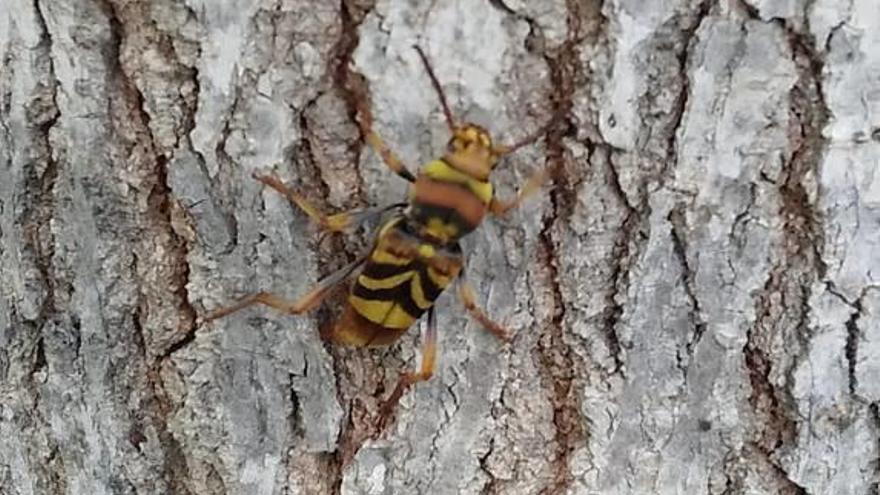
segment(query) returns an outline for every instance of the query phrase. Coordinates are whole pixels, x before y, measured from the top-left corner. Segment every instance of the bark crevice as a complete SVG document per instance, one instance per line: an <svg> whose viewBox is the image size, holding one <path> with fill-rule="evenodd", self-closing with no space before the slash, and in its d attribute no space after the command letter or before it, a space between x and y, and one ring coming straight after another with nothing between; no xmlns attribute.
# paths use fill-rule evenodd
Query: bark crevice
<svg viewBox="0 0 880 495"><path fill-rule="evenodd" d="M684 204L679 204L668 213L667 218L671 226L671 235L673 252L681 266L684 291L688 299L690 308L688 312L693 330L685 345L685 356L681 356L681 350L678 354L679 365L687 379L690 362L693 358L694 350L699 343L707 328L707 324L697 295L698 291L696 283L696 272L689 259L689 248L687 238L688 229Z"/></svg>
<svg viewBox="0 0 880 495"><path fill-rule="evenodd" d="M34 256L34 260L44 290L37 319L34 323L35 329L40 335L36 338L31 376L46 366L43 332L47 323L57 313L56 302L57 278L54 265L55 237L51 224L56 215L56 205L55 184L59 176L59 165L53 148L51 134L62 116L57 101L59 83L56 76L52 51L53 41L40 2L34 0L34 9L40 32L39 58L43 59L47 79L40 82L39 91L35 99L28 103L26 110L29 125L33 128L35 141L40 150L40 157L45 163L34 162L34 172L38 175L28 182L32 193L34 207L25 209L23 217L24 237Z"/></svg>
<svg viewBox="0 0 880 495"><path fill-rule="evenodd" d="M564 139L577 137L570 115L574 104L573 99L577 83L583 76L579 45L582 41L584 20L590 15L589 7L579 2L566 1L568 31L566 41L558 48L545 48L544 57L550 70L550 77L554 92L552 97L553 115L562 116L565 125L556 125L549 130L546 140L547 157L545 166L549 167L556 186L550 193L550 214L544 217L539 240L554 310L535 349L539 369L553 405L553 422L555 429L555 451L551 462L552 482L543 488L542 493L561 493L574 481L569 464L576 449L586 443L589 433L580 417L581 399L576 387L578 371L584 367L575 357L575 353L566 334L566 299L561 285L560 258L557 230L564 227L566 219L570 218L577 199L565 171L567 150Z"/></svg>
<svg viewBox="0 0 880 495"><path fill-rule="evenodd" d="M798 77L789 94L789 122L788 137L791 151L782 164L777 186L782 229L781 253L756 301L757 320L747 333L747 341L744 353L752 389L750 402L764 428L756 434L755 445L762 456L774 467L780 482L794 493L807 493L804 488L796 484L779 464L776 454L782 448L795 448L798 432L798 418L795 399L790 388L795 382L795 370L808 348L811 335L809 303L815 284L823 279L826 269L822 255L824 240L821 215L814 203L817 193L813 185L818 176L823 150L827 143L822 131L829 119L830 111L825 101L822 86L823 60L817 52L811 35L798 32L788 21L777 19L769 22L780 27L787 42ZM780 365L773 356L771 343L778 338L798 344L789 355L791 360L784 370L786 387L777 387L771 378L773 368ZM748 16L758 19L758 12L751 6L744 3Z"/></svg>
<svg viewBox="0 0 880 495"><path fill-rule="evenodd" d="M135 346L139 349L146 372L145 380L149 394L141 399L161 447L164 480L174 493L190 493L188 485L191 475L183 447L168 426L169 420L177 408L165 389L163 374L174 369L173 354L195 341L197 312L189 300L188 288L190 269L188 261L189 241L175 230L175 199L168 182L169 160L151 126L151 117L147 107L147 100L137 79L138 69L125 55L126 44L134 42L130 37L142 35L130 33L130 23L138 23L141 16L148 16L147 5L139 2L120 4L113 0L101 0L101 5L110 29L110 37L106 59L111 79L108 86L121 97L120 109L110 111L114 134L123 148L134 158L132 162L144 176L146 210L140 213L144 217L142 238L145 243L132 256L132 276L136 278L147 269L144 265L162 264L170 278L163 281L171 288L169 292L177 314L176 326L169 329L173 336L170 342L158 343L160 329L150 314L152 298L148 293L147 280L138 285L138 300L132 315ZM136 448L144 434L135 419L130 437ZM156 43L165 43L167 52L168 40L161 35ZM152 253L156 243L161 246L161 253Z"/></svg>
<svg viewBox="0 0 880 495"><path fill-rule="evenodd" d="M691 90L688 70L692 53L698 42L697 33L705 20L710 17L712 6L716 3L711 0L705 0L698 5L696 13L688 23L681 31L681 50L676 53L680 86L672 107L672 116L668 125L666 145L666 155L660 170L661 181L665 181L669 171L673 170L678 161L678 133L687 110Z"/></svg>

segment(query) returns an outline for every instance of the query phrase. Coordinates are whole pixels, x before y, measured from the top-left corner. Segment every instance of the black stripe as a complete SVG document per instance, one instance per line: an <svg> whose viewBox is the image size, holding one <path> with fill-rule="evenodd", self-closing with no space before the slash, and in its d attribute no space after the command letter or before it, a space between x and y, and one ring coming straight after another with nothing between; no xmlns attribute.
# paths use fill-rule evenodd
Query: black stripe
<svg viewBox="0 0 880 495"><path fill-rule="evenodd" d="M417 320L425 310L419 307L411 297L411 282L406 282L389 289L370 290L359 283L355 282L352 291L353 295L367 300L378 301L393 301L401 306L404 311Z"/></svg>
<svg viewBox="0 0 880 495"><path fill-rule="evenodd" d="M413 205L413 209L412 216L417 223L424 225L432 218L438 218L444 223L448 225L454 225L458 228L459 236L469 233L479 226L470 223L460 215L456 209L415 201Z"/></svg>
<svg viewBox="0 0 880 495"><path fill-rule="evenodd" d="M445 287L439 287L430 277L428 273L428 267L426 263L420 260L414 260L405 265L397 265L381 263L370 261L364 267L361 274L375 280L380 280L392 277L413 270L417 271L421 282L421 286L426 300L435 301L445 289ZM447 250L453 253L460 254L461 250L457 243Z"/></svg>
<svg viewBox="0 0 880 495"><path fill-rule="evenodd" d="M425 224L429 218L440 218L444 223L455 225L463 235L476 229L480 225L473 225L460 215L456 209L452 208L429 204L416 201L413 204L414 209L418 211L414 214ZM467 185L451 181L429 179L430 183L441 185L450 185L458 188L462 191L476 197L476 194ZM441 157L441 161L452 169L459 170Z"/></svg>
<svg viewBox="0 0 880 495"><path fill-rule="evenodd" d="M362 274L370 278L379 280L387 278L412 270L412 261L404 265L399 265L380 263L371 260L366 263L361 273Z"/></svg>
<svg viewBox="0 0 880 495"><path fill-rule="evenodd" d="M444 289L437 286L428 274L428 268L426 264L422 263L418 268L418 273L425 299L434 302L440 295Z"/></svg>

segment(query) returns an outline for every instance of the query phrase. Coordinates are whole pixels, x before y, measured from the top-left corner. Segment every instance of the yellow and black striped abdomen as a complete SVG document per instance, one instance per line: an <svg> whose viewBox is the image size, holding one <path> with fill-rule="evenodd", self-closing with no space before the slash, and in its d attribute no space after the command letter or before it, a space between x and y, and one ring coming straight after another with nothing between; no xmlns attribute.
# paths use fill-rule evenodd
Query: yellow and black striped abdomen
<svg viewBox="0 0 880 495"><path fill-rule="evenodd" d="M402 230L402 219L394 219L386 224L381 230L375 246L361 272L353 283L348 298L348 305L343 316L334 328L333 337L337 342L359 346L374 346L390 344L416 322L422 314L433 306L434 302L455 277L460 268L455 266L450 270L432 266L431 261L436 252L436 247L412 236Z"/></svg>

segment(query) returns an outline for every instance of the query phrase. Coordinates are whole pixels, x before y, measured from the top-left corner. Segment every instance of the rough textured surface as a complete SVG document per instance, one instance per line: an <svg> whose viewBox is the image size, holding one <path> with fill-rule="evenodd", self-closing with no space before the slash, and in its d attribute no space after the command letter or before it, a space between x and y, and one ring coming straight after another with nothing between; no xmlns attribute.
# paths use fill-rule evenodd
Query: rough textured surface
<svg viewBox="0 0 880 495"><path fill-rule="evenodd" d="M105 493L864 494L877 493L880 474L880 25L874 0L584 1L456 0L447 2L266 0L8 0L0 12L0 493ZM506 196L536 167L551 167L555 186L506 219L492 219L468 239L469 271L489 312L516 335L511 345L500 345L467 318L452 296L440 298L441 361L434 379L405 396L388 431L376 432L376 410L402 369L418 363L418 331L387 351L352 351L323 344L318 330L334 317L332 306L307 317L288 317L258 308L203 326L197 316L250 291L264 289L295 296L355 256L369 235L321 236L276 193L261 190L250 172L273 170L328 211L388 202L405 196L405 187L362 142L355 103L368 97L377 129L412 168L441 151L447 135L437 102L413 49L414 42L427 49L457 115L489 126L500 140L512 142L562 111L567 119L542 142L506 160L493 179Z"/></svg>

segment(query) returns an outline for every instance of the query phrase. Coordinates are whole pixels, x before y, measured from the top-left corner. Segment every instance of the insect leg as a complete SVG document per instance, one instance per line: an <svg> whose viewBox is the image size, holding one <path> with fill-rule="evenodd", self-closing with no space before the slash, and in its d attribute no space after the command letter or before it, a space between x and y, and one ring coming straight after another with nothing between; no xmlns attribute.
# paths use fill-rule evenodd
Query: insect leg
<svg viewBox="0 0 880 495"><path fill-rule="evenodd" d="M533 143L549 132L552 127L560 120L564 117L566 110L560 110L553 115L548 122L532 133L511 145L497 145L493 147L493 152L500 156L510 154L523 147Z"/></svg>
<svg viewBox="0 0 880 495"><path fill-rule="evenodd" d="M348 279L356 269L366 260L366 255L362 257L336 271L319 282L317 286L303 297L295 301L291 301L267 292L259 292L246 297L228 306L219 308L205 315L203 321L207 322L228 315L256 304L262 304L283 312L291 314L299 314L314 308L336 287Z"/></svg>
<svg viewBox="0 0 880 495"><path fill-rule="evenodd" d="M491 212L496 215L502 215L521 204L523 200L537 192L547 180L549 176L549 171L545 169L539 171L530 177L513 200L501 200L494 197L489 206ZM552 127L564 116L564 112L557 112L546 124L533 133L512 145L501 145L493 148L493 152L500 156L510 154L519 149L536 141L549 132Z"/></svg>
<svg viewBox="0 0 880 495"><path fill-rule="evenodd" d="M380 156L385 164L397 175L410 182L415 182L415 177L391 149L385 143L379 135L373 130L372 121L372 114L368 107L360 100L357 105L360 116L358 120L361 131L366 141Z"/></svg>
<svg viewBox="0 0 880 495"><path fill-rule="evenodd" d="M380 420L384 423L393 412L400 399L407 389L418 382L425 381L431 378L434 372L436 366L437 352L437 331L435 313L432 307L428 312L427 328L423 336L422 353L421 364L418 372L407 373L403 373L400 378L397 385L390 396L380 407Z"/></svg>
<svg viewBox="0 0 880 495"><path fill-rule="evenodd" d="M326 215L310 203L300 194L290 188L274 175L262 175L255 172L253 176L256 180L284 195L288 200L298 207L311 219L324 229L331 232L340 232L351 226L358 225L376 217L390 210L404 207L407 203L399 203L384 207L376 207L356 210L330 215Z"/></svg>
<svg viewBox="0 0 880 495"><path fill-rule="evenodd" d="M528 197L539 191L550 175L547 170L543 169L532 175L520 189L516 197L510 200L505 200L493 197L489 205L489 209L494 215L499 216L503 215L512 209L517 207Z"/></svg>
<svg viewBox="0 0 880 495"><path fill-rule="evenodd" d="M465 275L465 271L462 267L458 284L458 294L461 301L468 313L484 327L488 331L498 339L506 342L510 340L508 333L503 327L491 320L479 306L477 306L474 290L467 280Z"/></svg>

